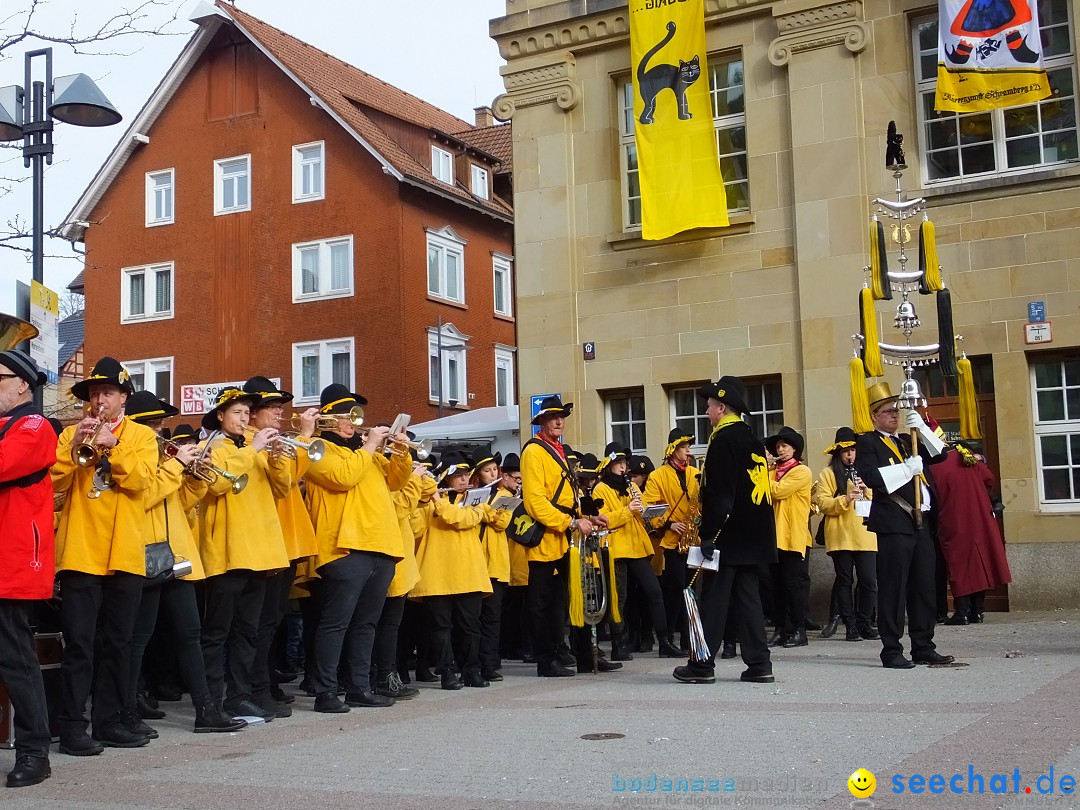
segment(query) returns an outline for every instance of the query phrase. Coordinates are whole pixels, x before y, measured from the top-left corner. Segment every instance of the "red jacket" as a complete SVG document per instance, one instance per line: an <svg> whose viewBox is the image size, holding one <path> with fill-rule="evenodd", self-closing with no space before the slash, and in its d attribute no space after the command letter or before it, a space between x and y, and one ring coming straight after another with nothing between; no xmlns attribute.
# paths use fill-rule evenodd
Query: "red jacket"
<svg viewBox="0 0 1080 810"><path fill-rule="evenodd" d="M49 468L55 463L57 437L51 425L28 404L17 407L0 419L0 429L10 420L17 420L0 439L0 561L0 599L48 599L53 595L54 565L53 494L51 480L47 474L39 481L28 486L8 486L10 482Z"/></svg>

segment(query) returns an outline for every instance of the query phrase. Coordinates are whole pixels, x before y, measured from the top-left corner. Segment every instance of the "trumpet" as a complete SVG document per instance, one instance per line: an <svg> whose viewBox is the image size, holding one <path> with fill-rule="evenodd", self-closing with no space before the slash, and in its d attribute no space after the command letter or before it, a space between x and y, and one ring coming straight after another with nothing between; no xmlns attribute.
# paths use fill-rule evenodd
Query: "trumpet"
<svg viewBox="0 0 1080 810"><path fill-rule="evenodd" d="M269 445L273 454L292 459L297 458L297 452L301 449L305 450L311 462L318 462L325 454L325 443L320 439L315 439L307 443L299 440L296 435L288 434L279 434L274 437Z"/></svg>
<svg viewBox="0 0 1080 810"><path fill-rule="evenodd" d="M231 494L241 494L248 482L247 473L238 475L230 473L213 465L207 456L214 440L222 435L219 430L208 438L199 456L186 467L184 472L199 480L213 485L219 476L231 482Z"/></svg>
<svg viewBox="0 0 1080 810"><path fill-rule="evenodd" d="M403 455L410 450L416 450L417 460L424 460L430 456L433 450L433 444L431 439L424 439L420 441L398 441L388 436L382 452L388 455L392 454ZM361 441L366 441L369 429L359 431Z"/></svg>
<svg viewBox="0 0 1080 810"><path fill-rule="evenodd" d="M160 435L156 435L159 445L159 450L165 457L172 458L176 456L181 445L169 439L166 439Z"/></svg>
<svg viewBox="0 0 1080 810"><path fill-rule="evenodd" d="M102 429L106 424L104 418L105 405L101 405L96 413L97 424L94 431L88 439L73 446L71 452L73 463L82 468L95 466L101 458L101 450L95 445Z"/></svg>
<svg viewBox="0 0 1080 810"><path fill-rule="evenodd" d="M316 430L323 431L332 431L337 429L340 419L347 419L357 430L364 424L365 413L362 406L355 406L345 414L321 414L316 416ZM290 420L290 425L293 430L299 430L302 424L300 415L294 413Z"/></svg>

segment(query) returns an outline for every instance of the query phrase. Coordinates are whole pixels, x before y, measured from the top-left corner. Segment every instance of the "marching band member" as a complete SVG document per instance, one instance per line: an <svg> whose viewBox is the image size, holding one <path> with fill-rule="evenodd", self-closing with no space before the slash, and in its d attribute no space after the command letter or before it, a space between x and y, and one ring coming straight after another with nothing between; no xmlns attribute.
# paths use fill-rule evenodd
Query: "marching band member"
<svg viewBox="0 0 1080 810"><path fill-rule="evenodd" d="M61 622L65 645L62 664L63 704L60 713L60 752L78 756L101 754L103 747L138 747L148 743L148 737L128 732L122 721L127 700L132 636L146 575L145 545L151 529L144 499L157 474L158 450L154 431L124 418L124 406L133 389L127 370L112 357L102 357L88 377L72 385L71 392L77 398L90 403L90 415L62 432L51 474L55 492L66 494L56 539L56 565L60 582ZM92 690L93 739L86 734L85 704Z"/></svg>
<svg viewBox="0 0 1080 810"><path fill-rule="evenodd" d="M252 683L256 654L258 628L269 574L290 566L275 503L275 493L287 492L290 485L290 468L285 460L265 453L277 431L269 426L256 431L249 442L246 433L253 407L261 398L230 386L219 393L214 406L202 419L202 426L211 433L202 446L203 455L218 472L200 506L200 552L206 576L202 645L210 694L231 716L258 717L268 722L277 715L252 702ZM228 647L228 674L224 672L222 652Z"/></svg>
<svg viewBox="0 0 1080 810"><path fill-rule="evenodd" d="M0 545L0 675L9 697L13 715L15 763L6 780L7 787L23 787L40 783L50 776L49 747L51 739L45 693L31 622L38 601L50 598L53 592L54 560L53 503L49 469L56 461L56 435L33 402L33 390L45 384L46 376L29 356L20 350L0 351L0 523L5 527Z"/></svg>
<svg viewBox="0 0 1080 810"><path fill-rule="evenodd" d="M504 592L500 647L503 658L521 659L526 663L535 663L532 651L530 624L525 609L525 597L528 581L528 550L522 545L507 538L508 552L510 567L509 581ZM519 454L509 453L500 466L501 477L499 485L500 493L518 498L521 486L520 459Z"/></svg>
<svg viewBox="0 0 1080 810"><path fill-rule="evenodd" d="M490 681L500 681L504 679L499 671L501 667L500 642L503 598L510 579L510 551L505 531L512 516L510 511L490 509L486 512L479 531L493 594L481 602L481 637L480 650L481 672L484 679ZM512 495L501 487L501 452L493 455L483 454L473 460L470 483L474 487L491 487L488 503L492 502L502 495Z"/></svg>

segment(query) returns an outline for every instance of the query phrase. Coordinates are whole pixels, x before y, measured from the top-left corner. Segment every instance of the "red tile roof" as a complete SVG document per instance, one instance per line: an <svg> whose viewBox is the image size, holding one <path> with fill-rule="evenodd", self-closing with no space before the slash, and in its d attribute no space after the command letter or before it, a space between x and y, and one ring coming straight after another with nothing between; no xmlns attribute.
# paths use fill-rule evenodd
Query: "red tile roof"
<svg viewBox="0 0 1080 810"><path fill-rule="evenodd" d="M457 139L492 156L500 163L496 173L501 174L512 174L512 128L510 124L504 124L478 128L474 127L460 132L450 133Z"/></svg>

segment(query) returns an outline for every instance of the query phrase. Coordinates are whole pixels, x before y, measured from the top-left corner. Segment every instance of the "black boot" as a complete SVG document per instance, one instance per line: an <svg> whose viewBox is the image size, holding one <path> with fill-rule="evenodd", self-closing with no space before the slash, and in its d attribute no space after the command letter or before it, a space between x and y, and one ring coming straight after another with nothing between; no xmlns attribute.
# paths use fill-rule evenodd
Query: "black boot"
<svg viewBox="0 0 1080 810"><path fill-rule="evenodd" d="M659 658L685 658L687 654L680 650L673 644L670 636L659 636Z"/></svg>
<svg viewBox="0 0 1080 810"><path fill-rule="evenodd" d="M786 646L786 641L788 640L789 636L783 632L777 631L768 639L767 644L768 647L774 647L783 645Z"/></svg>
<svg viewBox="0 0 1080 810"><path fill-rule="evenodd" d="M859 641L863 640L863 636L855 623L846 624L846 630L845 641Z"/></svg>
<svg viewBox="0 0 1080 810"><path fill-rule="evenodd" d="M474 670L463 672L463 686L474 688L485 688L490 685L488 681L484 679L480 672Z"/></svg>
<svg viewBox="0 0 1080 810"><path fill-rule="evenodd" d="M794 633L781 645L785 648L791 648L808 645L808 640L805 628L796 628Z"/></svg>
<svg viewBox="0 0 1080 810"><path fill-rule="evenodd" d="M720 654L721 659L734 659L737 655L736 643L729 643L725 642L723 645L721 655Z"/></svg>
<svg viewBox="0 0 1080 810"><path fill-rule="evenodd" d="M857 622L857 627L862 638L868 640L876 640L880 638L879 632L868 622Z"/></svg>
<svg viewBox="0 0 1080 810"><path fill-rule="evenodd" d="M822 638L830 638L837 632L841 619L840 615L832 615L828 622L820 634Z"/></svg>
<svg viewBox="0 0 1080 810"><path fill-rule="evenodd" d="M443 672L441 676L441 688L445 690L460 690L464 686L452 669L448 667Z"/></svg>
<svg viewBox="0 0 1080 810"><path fill-rule="evenodd" d="M48 778L51 774L50 762L48 756L36 756L29 754L17 755L15 767L8 773L6 783L7 788L31 786L37 784Z"/></svg>
<svg viewBox="0 0 1080 810"><path fill-rule="evenodd" d="M156 739L160 736L157 731L143 722L137 709L133 708L129 708L122 712L121 721L125 729L133 734L146 737L149 739Z"/></svg>
<svg viewBox="0 0 1080 810"><path fill-rule="evenodd" d="M217 704L212 701L195 703L195 710L194 733L211 733L230 732L239 730L248 725L246 721L232 718L226 715Z"/></svg>
<svg viewBox="0 0 1080 810"><path fill-rule="evenodd" d="M377 694L397 700L404 700L411 699L419 695L419 690L405 684L397 671L391 671L386 679L378 683L375 690Z"/></svg>
<svg viewBox="0 0 1080 810"><path fill-rule="evenodd" d="M563 666L570 667L577 665L577 659L566 642L563 642L558 645L558 657L560 662Z"/></svg>
<svg viewBox="0 0 1080 810"><path fill-rule="evenodd" d="M143 719L148 719L155 720L164 718L166 713L153 705L146 695L140 692L136 697L136 705L139 715Z"/></svg>

